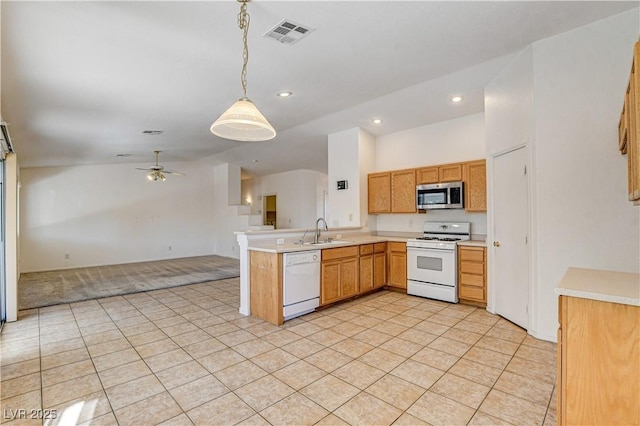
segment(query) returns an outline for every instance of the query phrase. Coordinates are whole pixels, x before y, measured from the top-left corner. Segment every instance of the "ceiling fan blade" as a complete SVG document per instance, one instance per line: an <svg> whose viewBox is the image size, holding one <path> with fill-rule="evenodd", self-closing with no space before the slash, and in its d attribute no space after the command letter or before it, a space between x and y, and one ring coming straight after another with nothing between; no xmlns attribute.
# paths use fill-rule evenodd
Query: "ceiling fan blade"
<svg viewBox="0 0 640 426"><path fill-rule="evenodd" d="M180 176L184 176L186 174L182 173L168 170L163 170L162 173L176 175Z"/></svg>
<svg viewBox="0 0 640 426"><path fill-rule="evenodd" d="M148 171L148 172L152 171L151 169L141 168L134 168L137 170Z"/></svg>

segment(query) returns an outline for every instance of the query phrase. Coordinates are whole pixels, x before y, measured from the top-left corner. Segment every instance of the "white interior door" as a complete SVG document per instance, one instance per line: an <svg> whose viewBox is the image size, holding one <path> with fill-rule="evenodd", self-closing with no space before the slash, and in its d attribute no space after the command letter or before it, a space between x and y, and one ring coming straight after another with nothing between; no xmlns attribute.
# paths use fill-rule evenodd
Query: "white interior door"
<svg viewBox="0 0 640 426"><path fill-rule="evenodd" d="M493 207L494 241L491 247L493 256L493 280L495 299L495 310L497 314L526 329L528 328L529 276L529 253L528 249L529 207L527 164L527 148L523 147L495 157L493 161Z"/></svg>

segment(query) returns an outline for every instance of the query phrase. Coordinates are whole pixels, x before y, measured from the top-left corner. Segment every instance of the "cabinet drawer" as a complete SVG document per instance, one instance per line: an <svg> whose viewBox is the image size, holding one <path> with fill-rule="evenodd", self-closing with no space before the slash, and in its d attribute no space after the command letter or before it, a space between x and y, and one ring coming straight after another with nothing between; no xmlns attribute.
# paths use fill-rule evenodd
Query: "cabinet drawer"
<svg viewBox="0 0 640 426"><path fill-rule="evenodd" d="M374 246L374 253L383 253L385 252L387 247L387 243L386 242L382 242L380 243L376 243L372 246Z"/></svg>
<svg viewBox="0 0 640 426"><path fill-rule="evenodd" d="M396 242L389 242L388 245L390 251L393 252L406 252L406 243Z"/></svg>
<svg viewBox="0 0 640 426"><path fill-rule="evenodd" d="M329 249L322 249L322 261L330 260L335 259L358 256L359 250L358 246L350 246L346 247L341 247Z"/></svg>
<svg viewBox="0 0 640 426"><path fill-rule="evenodd" d="M484 264L479 262L460 261L460 272L465 273L479 275L484 275Z"/></svg>
<svg viewBox="0 0 640 426"><path fill-rule="evenodd" d="M471 299L480 301L484 301L484 289L479 287L469 287L462 285L459 288L459 298L466 299Z"/></svg>
<svg viewBox="0 0 640 426"><path fill-rule="evenodd" d="M366 255L372 254L373 252L373 244L365 244L359 246L359 252L361 256Z"/></svg>
<svg viewBox="0 0 640 426"><path fill-rule="evenodd" d="M484 287L484 276L482 275L475 275L471 274L461 273L460 276L460 285L467 285L479 287Z"/></svg>
<svg viewBox="0 0 640 426"><path fill-rule="evenodd" d="M461 248L459 252L460 260L463 261L467 261L484 262L484 249L482 248L475 249L469 248Z"/></svg>

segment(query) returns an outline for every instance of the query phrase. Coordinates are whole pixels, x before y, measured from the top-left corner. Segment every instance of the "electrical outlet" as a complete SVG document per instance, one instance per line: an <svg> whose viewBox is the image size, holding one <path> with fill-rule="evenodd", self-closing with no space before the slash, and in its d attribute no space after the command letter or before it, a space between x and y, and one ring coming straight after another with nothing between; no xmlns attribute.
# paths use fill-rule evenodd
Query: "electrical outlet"
<svg viewBox="0 0 640 426"><path fill-rule="evenodd" d="M351 213L349 213L348 218L349 221L353 221L353 214Z"/></svg>
<svg viewBox="0 0 640 426"><path fill-rule="evenodd" d="M170 244L168 247L168 251L172 251L172 247Z"/></svg>
<svg viewBox="0 0 640 426"><path fill-rule="evenodd" d="M336 239L340 240L341 238L342 240L342 234L337 234L336 237Z"/></svg>
<svg viewBox="0 0 640 426"><path fill-rule="evenodd" d="M284 238L278 238L276 242L276 244L280 245L283 244L284 244Z"/></svg>
<svg viewBox="0 0 640 426"><path fill-rule="evenodd" d="M70 259L70 255L69 253L65 253L64 258L65 260L69 260Z"/></svg>

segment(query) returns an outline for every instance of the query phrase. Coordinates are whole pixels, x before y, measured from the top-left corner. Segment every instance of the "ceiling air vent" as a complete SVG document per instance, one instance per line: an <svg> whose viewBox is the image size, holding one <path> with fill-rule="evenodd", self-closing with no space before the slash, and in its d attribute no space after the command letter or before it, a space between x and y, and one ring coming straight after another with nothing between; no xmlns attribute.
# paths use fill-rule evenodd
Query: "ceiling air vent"
<svg viewBox="0 0 640 426"><path fill-rule="evenodd" d="M142 131L142 134L151 135L159 135L163 133L165 131L159 130L146 130Z"/></svg>
<svg viewBox="0 0 640 426"><path fill-rule="evenodd" d="M314 31L314 29L300 25L289 20L285 19L279 23L265 33L262 37L275 40L285 44L294 44L296 43L309 34Z"/></svg>

